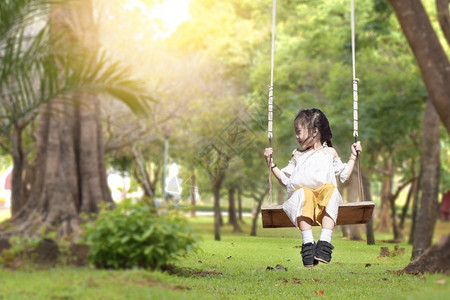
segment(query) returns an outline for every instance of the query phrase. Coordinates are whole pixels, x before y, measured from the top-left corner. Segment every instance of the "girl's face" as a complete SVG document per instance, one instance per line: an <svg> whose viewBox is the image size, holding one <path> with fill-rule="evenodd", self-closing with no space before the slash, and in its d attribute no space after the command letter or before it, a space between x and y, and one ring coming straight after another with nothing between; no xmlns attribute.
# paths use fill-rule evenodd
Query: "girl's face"
<svg viewBox="0 0 450 300"><path fill-rule="evenodd" d="M306 149L311 147L314 145L315 141L316 133L316 128L311 136L310 131L310 130L304 126L299 123L301 122L297 122L295 129L296 138L298 142L302 149Z"/></svg>

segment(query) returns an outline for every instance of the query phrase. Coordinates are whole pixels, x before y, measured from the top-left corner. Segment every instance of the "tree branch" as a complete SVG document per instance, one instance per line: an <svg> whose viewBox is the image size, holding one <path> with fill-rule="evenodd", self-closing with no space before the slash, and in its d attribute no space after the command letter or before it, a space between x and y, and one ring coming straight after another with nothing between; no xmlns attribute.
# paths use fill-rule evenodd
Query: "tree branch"
<svg viewBox="0 0 450 300"><path fill-rule="evenodd" d="M443 31L445 37L448 44L449 46L450 44L450 19L449 8L450 0L436 0L436 7L438 20L442 31Z"/></svg>
<svg viewBox="0 0 450 300"><path fill-rule="evenodd" d="M394 194L391 194L390 198L392 199L390 200L394 200L398 197L400 193L405 187L416 179L417 179L417 177L413 177L411 178L399 186Z"/></svg>

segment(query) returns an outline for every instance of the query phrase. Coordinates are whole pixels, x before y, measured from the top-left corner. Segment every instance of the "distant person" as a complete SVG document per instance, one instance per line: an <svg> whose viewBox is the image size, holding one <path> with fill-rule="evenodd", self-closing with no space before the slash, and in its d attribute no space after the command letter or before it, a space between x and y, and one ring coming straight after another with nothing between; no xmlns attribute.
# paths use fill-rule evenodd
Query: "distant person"
<svg viewBox="0 0 450 300"><path fill-rule="evenodd" d="M294 225L300 229L302 234L302 247L301 254L304 267L311 267L316 265L320 262L327 263L331 262L331 255L334 248L331 243L331 237L337 220L339 204L343 201L337 187L336 176L339 176L341 182L345 182L350 176L353 170L357 154L363 150L359 142L351 145L351 154L348 162L343 164L331 142L332 135L328 120L321 110L313 108L300 110L294 120L294 127L296 138L301 148L293 151L291 159L286 167L280 170L273 162L271 168L274 175L283 186L287 188L288 199L283 205L283 209ZM314 222L322 225L322 231L317 244L315 243L312 231L312 226ZM268 166L273 152L273 148L265 148L264 155Z"/></svg>

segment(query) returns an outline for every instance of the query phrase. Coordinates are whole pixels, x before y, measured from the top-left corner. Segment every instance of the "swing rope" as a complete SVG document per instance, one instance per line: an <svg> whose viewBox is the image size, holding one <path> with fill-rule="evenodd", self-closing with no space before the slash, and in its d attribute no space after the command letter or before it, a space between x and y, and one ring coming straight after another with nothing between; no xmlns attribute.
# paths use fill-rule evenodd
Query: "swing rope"
<svg viewBox="0 0 450 300"><path fill-rule="evenodd" d="M351 38L352 60L353 90L353 134L356 143L358 140L358 84L359 80L356 76L355 43L355 32L354 9L354 0L351 0ZM272 7L272 26L271 49L271 66L270 81L268 103L268 135L269 147L272 147L273 131L273 104L274 88L273 84L275 44L276 10L276 0L273 0ZM365 201L362 177L360 163L360 157L358 152L357 154L356 163L357 165L358 175L359 193L360 201ZM268 199L269 205L272 205L272 172L271 167L273 159L271 155L269 163L269 192Z"/></svg>
<svg viewBox="0 0 450 300"><path fill-rule="evenodd" d="M272 26L271 49L271 65L270 84L269 88L268 109L268 133L269 147L272 147L273 131L272 124L273 126L273 101L274 89L273 84L274 64L275 42L275 36L276 14L276 0L273 0L272 7ZM268 193L269 193L268 197L269 205L272 205L272 169L271 167L273 160L272 156L270 156L269 167L269 189Z"/></svg>
<svg viewBox="0 0 450 300"><path fill-rule="evenodd" d="M354 9L354 0L351 0L351 37L352 59L353 86L353 134L356 143L358 140L358 84L359 80L356 76L356 70L355 72L356 67L355 52L355 32ZM358 174L358 178L359 192L360 201L364 201L365 199L363 185L361 170L360 161L360 156L358 152L357 154L356 161Z"/></svg>

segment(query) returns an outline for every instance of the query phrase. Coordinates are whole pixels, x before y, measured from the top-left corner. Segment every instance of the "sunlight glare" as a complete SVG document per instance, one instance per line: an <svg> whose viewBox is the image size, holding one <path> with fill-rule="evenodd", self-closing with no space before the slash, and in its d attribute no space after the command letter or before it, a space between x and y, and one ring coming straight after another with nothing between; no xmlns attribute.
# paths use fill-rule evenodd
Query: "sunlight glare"
<svg viewBox="0 0 450 300"><path fill-rule="evenodd" d="M131 10L138 8L147 19L151 21L161 21L154 23L153 28L156 32L153 38L156 39L160 38L164 39L171 35L179 25L191 19L191 15L189 13L189 4L190 0L166 0L149 8L146 4L139 0L128 0L124 6L125 9Z"/></svg>

